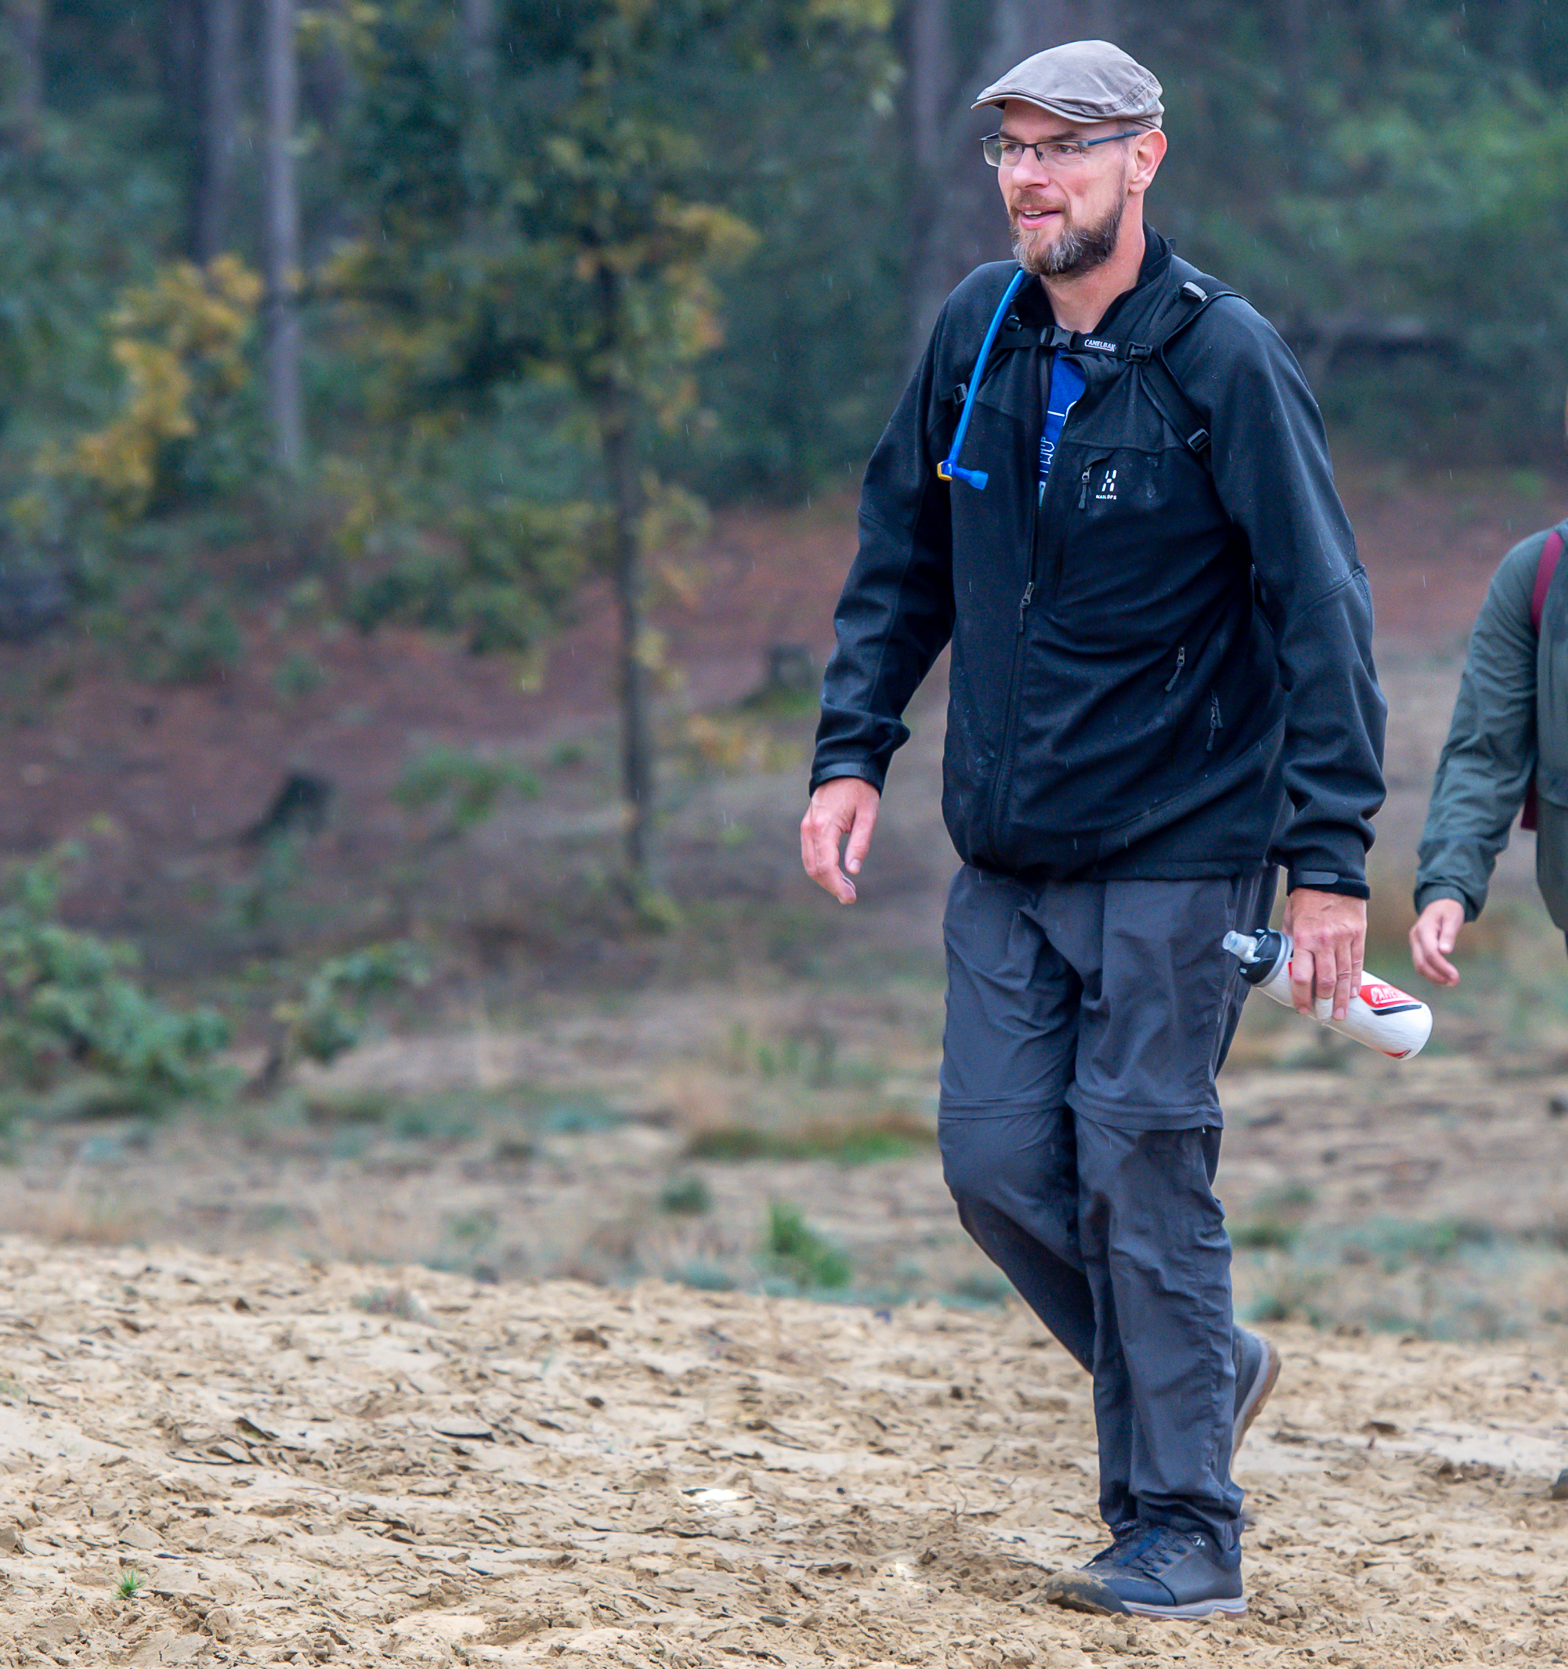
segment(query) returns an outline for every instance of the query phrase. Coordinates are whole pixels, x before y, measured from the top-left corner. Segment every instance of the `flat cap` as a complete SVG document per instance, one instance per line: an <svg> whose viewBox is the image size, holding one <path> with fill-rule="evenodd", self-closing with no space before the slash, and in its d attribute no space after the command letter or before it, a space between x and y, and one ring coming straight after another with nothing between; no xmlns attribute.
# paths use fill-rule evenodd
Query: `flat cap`
<svg viewBox="0 0 1568 1669"><path fill-rule="evenodd" d="M1100 40L1084 40L1055 46L1025 59L980 93L971 108L1003 104L1010 99L1019 99L1075 122L1088 123L1112 120L1131 121L1147 127L1161 127L1163 115L1160 84L1153 74L1112 43Z"/></svg>

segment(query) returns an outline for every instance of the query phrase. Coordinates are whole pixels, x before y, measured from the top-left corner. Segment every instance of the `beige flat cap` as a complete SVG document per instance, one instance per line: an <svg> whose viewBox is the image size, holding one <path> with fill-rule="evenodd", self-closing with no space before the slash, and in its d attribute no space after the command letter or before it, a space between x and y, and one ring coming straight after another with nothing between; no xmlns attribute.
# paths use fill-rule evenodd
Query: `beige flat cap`
<svg viewBox="0 0 1568 1669"><path fill-rule="evenodd" d="M1003 104L1010 99L1022 100L1070 120L1083 123L1118 120L1156 128L1162 125L1161 85L1153 74L1112 43L1100 40L1084 40L1055 46L1025 59L978 95L971 108Z"/></svg>

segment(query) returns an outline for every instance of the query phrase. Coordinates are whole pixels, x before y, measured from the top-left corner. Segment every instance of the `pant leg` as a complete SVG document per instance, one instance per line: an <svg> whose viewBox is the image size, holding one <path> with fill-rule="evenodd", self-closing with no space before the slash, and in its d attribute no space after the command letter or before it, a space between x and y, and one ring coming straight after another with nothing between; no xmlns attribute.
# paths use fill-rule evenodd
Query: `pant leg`
<svg viewBox="0 0 1568 1669"><path fill-rule="evenodd" d="M1044 889L1036 906L1040 922L1082 980L1078 1055L1066 1094L1076 1114L1080 1247L1096 1310L1094 1371L1103 1514L1112 1525L1133 1517L1206 1528L1222 1550L1239 1550L1241 1496L1227 1475L1235 1388L1229 1242L1212 1185L1222 1117L1213 1080L1235 1028L1246 987L1219 942L1232 926L1251 925L1263 901L1265 875L1192 881L1079 883Z"/></svg>
<svg viewBox="0 0 1568 1669"><path fill-rule="evenodd" d="M1236 1380L1231 1346L1230 1247L1221 1208L1210 1186L1220 1153L1218 1128L1146 1131L1121 1130L1080 1117L1077 1122L1080 1189L1080 1232L1098 1323L1093 1373L1101 1475L1100 1513L1110 1525L1131 1519L1205 1529L1225 1556L1239 1557L1242 1493L1228 1476Z"/></svg>
<svg viewBox="0 0 1568 1669"><path fill-rule="evenodd" d="M1064 1098L1077 1044L1078 980L1023 910L1032 895L1017 884L964 867L951 885L944 928L949 981L941 1085L939 1137L945 1177L966 1230L1067 1350L1087 1369L1094 1345L1094 1305L1079 1249L1077 1176L1073 1120Z"/></svg>

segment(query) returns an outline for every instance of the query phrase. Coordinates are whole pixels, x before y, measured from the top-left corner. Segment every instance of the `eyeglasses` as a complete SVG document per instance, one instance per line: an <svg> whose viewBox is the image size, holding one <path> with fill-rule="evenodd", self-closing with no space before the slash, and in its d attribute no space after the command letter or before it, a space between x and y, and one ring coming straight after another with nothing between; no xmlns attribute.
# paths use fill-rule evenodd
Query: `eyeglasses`
<svg viewBox="0 0 1568 1669"><path fill-rule="evenodd" d="M983 137L982 146L986 161L993 167L1013 168L1021 163L1025 152L1032 150L1038 163L1045 167L1070 169L1081 164L1094 146L1138 136L1143 130L1128 130L1121 133L1089 140L1057 139L1030 144L998 134Z"/></svg>

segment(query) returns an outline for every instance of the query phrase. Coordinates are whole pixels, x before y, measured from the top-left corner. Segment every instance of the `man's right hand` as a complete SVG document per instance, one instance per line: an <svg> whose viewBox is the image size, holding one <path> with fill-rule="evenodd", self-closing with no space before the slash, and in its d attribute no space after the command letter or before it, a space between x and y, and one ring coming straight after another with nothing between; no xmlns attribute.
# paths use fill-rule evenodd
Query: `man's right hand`
<svg viewBox="0 0 1568 1669"><path fill-rule="evenodd" d="M801 824L802 861L807 875L845 905L853 903L857 896L852 876L858 873L868 850L878 813L880 793L872 784L858 777L842 776L823 782L812 796ZM848 836L842 871L839 864L840 843Z"/></svg>
<svg viewBox="0 0 1568 1669"><path fill-rule="evenodd" d="M1416 970L1433 983L1456 987L1460 982L1460 973L1447 959L1452 952L1465 921L1464 906L1455 899L1440 898L1432 902L1420 913L1409 934L1413 962Z"/></svg>

